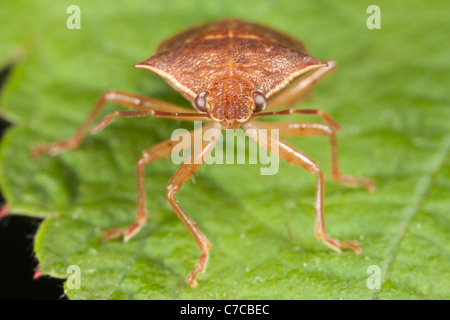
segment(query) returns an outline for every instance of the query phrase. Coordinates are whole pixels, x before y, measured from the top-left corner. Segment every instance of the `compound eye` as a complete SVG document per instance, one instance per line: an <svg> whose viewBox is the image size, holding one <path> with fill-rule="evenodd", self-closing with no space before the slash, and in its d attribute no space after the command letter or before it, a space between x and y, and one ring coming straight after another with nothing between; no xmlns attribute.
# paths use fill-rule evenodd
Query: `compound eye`
<svg viewBox="0 0 450 320"><path fill-rule="evenodd" d="M253 95L253 97L255 105L255 112L259 112L265 109L267 105L267 101L265 97L265 95L260 92L254 92Z"/></svg>
<svg viewBox="0 0 450 320"><path fill-rule="evenodd" d="M197 96L195 99L195 106L199 111L204 112L208 112L207 105L207 101L209 94L207 91L204 91L197 95Z"/></svg>

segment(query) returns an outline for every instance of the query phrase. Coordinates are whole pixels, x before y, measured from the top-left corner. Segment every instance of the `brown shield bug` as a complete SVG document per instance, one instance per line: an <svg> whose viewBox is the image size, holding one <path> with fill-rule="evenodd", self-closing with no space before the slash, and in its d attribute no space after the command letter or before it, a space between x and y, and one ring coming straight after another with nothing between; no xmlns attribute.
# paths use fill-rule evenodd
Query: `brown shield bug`
<svg viewBox="0 0 450 320"><path fill-rule="evenodd" d="M368 179L341 175L339 168L336 133L341 128L326 112L313 109L289 109L273 111L277 107L288 106L297 101L320 80L335 69L335 61L322 62L309 55L305 47L300 41L270 28L234 19L226 19L189 29L161 43L154 55L135 66L150 70L160 76L192 103L195 110L190 110L159 100L119 91L109 91L104 93L91 113L71 138L61 141L33 148L32 153L35 158L44 153L54 154L79 146L101 110L108 101L134 110L114 112L93 127L91 132L97 132L111 123L115 117L155 116L190 121L200 120L210 123L202 129L213 128L218 130L243 128L252 139L279 157L316 175L317 183L315 209L315 236L336 251L340 252L341 248L350 248L359 254L361 245L353 241L340 241L328 236L325 229L324 212L325 185L323 172L314 161L282 140L256 134L259 129L278 129L280 137L328 136L331 141L332 179L351 186L362 185L370 191L374 191L374 184ZM216 140L205 141L194 147L188 161L184 162L168 183L166 196L169 204L194 238L202 253L196 265L187 278L187 282L193 287L197 286L196 276L205 270L210 248L210 242L175 199L175 195L181 187L196 171L209 153L214 149ZM126 241L132 238L147 221L144 166L160 158L170 156L175 143L170 138L145 150L137 163L137 221L124 229L112 229L105 232L103 240L122 235ZM291 114L319 115L326 123L292 122L260 122L261 117ZM195 129L186 135L184 149L191 149Z"/></svg>

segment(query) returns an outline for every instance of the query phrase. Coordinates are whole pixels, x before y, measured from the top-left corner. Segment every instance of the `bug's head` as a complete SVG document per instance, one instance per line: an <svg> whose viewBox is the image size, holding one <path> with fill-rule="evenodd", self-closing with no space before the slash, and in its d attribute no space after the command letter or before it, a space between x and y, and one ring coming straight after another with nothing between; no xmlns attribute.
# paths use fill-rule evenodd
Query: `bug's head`
<svg viewBox="0 0 450 320"><path fill-rule="evenodd" d="M199 111L209 113L211 119L222 124L226 128L230 128L234 129L239 127L240 125L249 121L253 112L257 112L263 110L267 104L264 94L256 91L250 83L242 79L230 78L225 78L212 81L206 90L198 94L195 100L195 106Z"/></svg>

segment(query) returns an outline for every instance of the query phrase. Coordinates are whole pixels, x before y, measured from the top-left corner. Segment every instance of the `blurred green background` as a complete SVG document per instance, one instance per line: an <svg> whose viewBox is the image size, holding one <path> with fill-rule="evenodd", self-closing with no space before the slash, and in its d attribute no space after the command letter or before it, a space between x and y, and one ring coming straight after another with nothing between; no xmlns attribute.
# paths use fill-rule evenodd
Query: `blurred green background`
<svg viewBox="0 0 450 320"><path fill-rule="evenodd" d="M46 4L24 1L5 1L0 12L0 67L14 65L0 96L1 115L13 124L2 139L0 154L0 186L12 214L46 218L35 238L35 249L42 274L66 279L68 265L78 265L82 271L82 289L66 289L70 299L450 299L449 253L450 115L448 91L450 62L448 2L444 1L225 1L75 1L81 10L81 29L67 29L68 8L74 2L64 0ZM119 119L98 135L88 137L80 148L58 156L31 161L29 150L32 146L69 137L81 123L105 90L118 89L160 99L188 107L189 103L157 76L147 71L133 68L134 64L148 58L162 40L190 26L223 18L236 17L270 26L302 40L315 58L337 60L338 69L314 89L312 96L298 107L323 109L339 122L344 131L338 135L342 173L372 178L378 188L375 194L339 185L330 179L329 141L325 138L285 139L320 163L327 176L326 218L329 235L345 240L356 239L362 243L363 251L359 257L348 251L338 255L316 240L313 234L315 178L301 169L281 162L278 175L261 177L258 165L203 166L194 180L185 185L176 197L213 244L207 272L199 277L199 286L195 291L184 283L200 254L196 244L165 201L165 185L177 168L168 158L147 166L148 225L128 243L113 241L103 244L100 240L103 229L128 225L135 217L135 164L143 149L170 137L175 128L191 128L191 124L161 119ZM381 8L381 29L367 29L367 7L374 4ZM374 265L380 269L380 289L367 287L369 267ZM290 120L318 121L313 117L297 116ZM119 109L109 104L104 114Z"/></svg>

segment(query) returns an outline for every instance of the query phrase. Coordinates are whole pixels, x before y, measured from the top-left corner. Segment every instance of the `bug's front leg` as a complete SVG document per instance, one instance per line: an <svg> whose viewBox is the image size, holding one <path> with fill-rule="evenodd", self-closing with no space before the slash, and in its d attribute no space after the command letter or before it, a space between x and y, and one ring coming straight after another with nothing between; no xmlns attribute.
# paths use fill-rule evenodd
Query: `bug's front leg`
<svg viewBox="0 0 450 320"><path fill-rule="evenodd" d="M114 113L107 117L98 125L94 129L98 131L106 126L117 116L142 116L146 115L180 119L190 121L199 120L203 119L198 112L192 110L188 110L178 106L159 100L145 97L125 92L113 90L113 91L104 92L94 108L83 123L69 139L55 142L34 147L31 151L33 158L38 159L42 154L47 153L51 155L56 155L68 149L72 149L78 147L88 132L89 128L102 110L107 102L111 102L129 108L138 110L140 111L124 111Z"/></svg>
<svg viewBox="0 0 450 320"><path fill-rule="evenodd" d="M199 229L193 219L188 216L180 205L175 199L175 195L186 181L196 172L203 162L206 157L211 153L215 146L217 139L213 139L210 141L205 141L194 149L168 183L166 197L168 202L178 217L189 231L199 247L201 249L202 253L196 265L187 278L187 283L191 285L193 288L197 287L197 283L196 278L199 273L205 271L211 245L207 238Z"/></svg>
<svg viewBox="0 0 450 320"><path fill-rule="evenodd" d="M328 246L337 252L341 252L341 248L347 248L352 249L355 253L359 254L361 250L358 242L352 241L340 241L327 235L325 225L325 213L324 209L325 191L325 184L323 172L315 162L307 156L294 148L285 142L274 138L269 135L263 130L258 130L258 127L248 123L243 126L248 136L253 139L262 146L286 161L303 168L308 172L315 174L317 183L315 209L316 218L315 223L315 237L323 241Z"/></svg>

